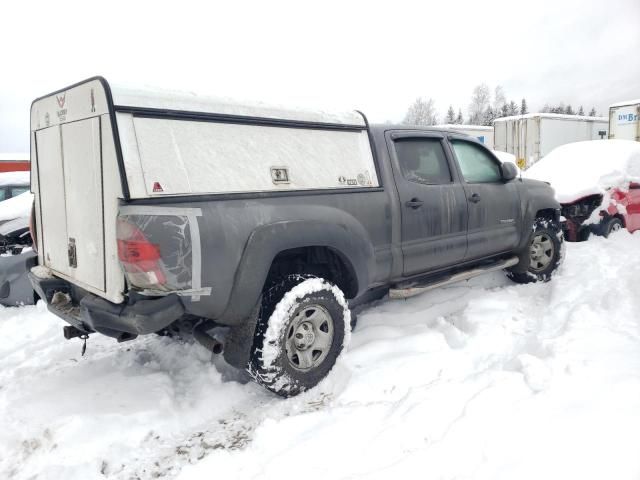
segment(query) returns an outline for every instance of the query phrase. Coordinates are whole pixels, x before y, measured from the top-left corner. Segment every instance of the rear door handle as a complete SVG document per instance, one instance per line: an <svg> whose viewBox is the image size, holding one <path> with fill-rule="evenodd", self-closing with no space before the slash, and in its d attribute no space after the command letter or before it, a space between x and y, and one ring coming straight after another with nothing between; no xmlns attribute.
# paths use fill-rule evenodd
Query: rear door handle
<svg viewBox="0 0 640 480"><path fill-rule="evenodd" d="M421 207L422 206L424 202L420 200L417 198L412 198L412 199L406 202L405 205L408 207L413 209L417 209Z"/></svg>
<svg viewBox="0 0 640 480"><path fill-rule="evenodd" d="M473 203L478 203L481 199L480 195L476 193L475 193L468 199Z"/></svg>

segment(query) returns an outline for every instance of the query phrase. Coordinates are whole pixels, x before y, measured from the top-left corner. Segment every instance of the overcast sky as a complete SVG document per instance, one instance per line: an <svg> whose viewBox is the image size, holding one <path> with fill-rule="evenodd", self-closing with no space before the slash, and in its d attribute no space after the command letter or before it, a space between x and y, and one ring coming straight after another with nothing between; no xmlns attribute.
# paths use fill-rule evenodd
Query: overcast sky
<svg viewBox="0 0 640 480"><path fill-rule="evenodd" d="M58 0L40 1L2 1L0 33L0 152L28 152L29 105L32 99L97 74L135 85L150 85L287 105L339 110L360 109L374 122L401 120L409 104L418 96L434 97L441 119L450 104L466 113L474 84L503 85L508 99L526 98L532 112L547 103L562 102L606 112L609 103L640 97L640 0L577 0L406 2L293 1L221 2L108 0L73 2Z"/></svg>

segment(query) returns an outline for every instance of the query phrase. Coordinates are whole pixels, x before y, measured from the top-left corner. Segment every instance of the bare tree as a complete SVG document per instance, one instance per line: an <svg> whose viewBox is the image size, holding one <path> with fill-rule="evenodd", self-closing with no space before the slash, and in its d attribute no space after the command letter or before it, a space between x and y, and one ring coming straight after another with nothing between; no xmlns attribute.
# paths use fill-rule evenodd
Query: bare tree
<svg viewBox="0 0 640 480"><path fill-rule="evenodd" d="M483 122L485 113L490 104L490 91L488 86L485 83L478 85L474 88L471 103L469 107L469 124L479 125Z"/></svg>
<svg viewBox="0 0 640 480"><path fill-rule="evenodd" d="M435 108L435 102L432 98L425 99L427 98L418 97L408 109L404 119L402 123L412 125L433 125L437 124L437 120Z"/></svg>
<svg viewBox="0 0 640 480"><path fill-rule="evenodd" d="M493 110L496 114L501 111L503 104L504 106L507 102L503 87L499 85L495 87L494 91Z"/></svg>

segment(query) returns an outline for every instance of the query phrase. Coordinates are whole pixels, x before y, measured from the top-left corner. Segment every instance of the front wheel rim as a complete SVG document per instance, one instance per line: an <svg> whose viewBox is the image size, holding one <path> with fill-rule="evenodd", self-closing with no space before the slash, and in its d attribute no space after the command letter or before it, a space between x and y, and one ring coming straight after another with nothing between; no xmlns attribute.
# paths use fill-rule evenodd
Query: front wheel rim
<svg viewBox="0 0 640 480"><path fill-rule="evenodd" d="M530 250L530 269L535 272L539 272L547 268L550 264L552 262L555 251L555 247L551 238L547 233L537 233L534 237L531 243Z"/></svg>
<svg viewBox="0 0 640 480"><path fill-rule="evenodd" d="M306 306L297 312L290 322L286 331L285 346L286 354L290 364L294 369L305 372L317 367L327 358L333 342L334 332L333 320L327 309L320 305L314 304Z"/></svg>

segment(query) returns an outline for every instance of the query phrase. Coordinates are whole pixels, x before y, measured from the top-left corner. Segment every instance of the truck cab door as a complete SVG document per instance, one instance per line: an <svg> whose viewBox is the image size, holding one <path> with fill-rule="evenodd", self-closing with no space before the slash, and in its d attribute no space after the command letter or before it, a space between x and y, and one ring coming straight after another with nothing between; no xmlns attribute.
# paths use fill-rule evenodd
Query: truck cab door
<svg viewBox="0 0 640 480"><path fill-rule="evenodd" d="M515 181L505 182L502 177L500 161L487 149L478 143L467 139L451 137L450 142L463 182L469 209L468 228L468 244L466 260L472 260L512 251L518 246L522 230L521 205L518 189Z"/></svg>
<svg viewBox="0 0 640 480"><path fill-rule="evenodd" d="M467 247L467 203L464 189L461 185L446 153L444 135L436 133L399 131L386 133L390 153L393 173L399 196L401 212L401 245L403 256L403 276L409 276L427 272L460 262L464 259Z"/></svg>

